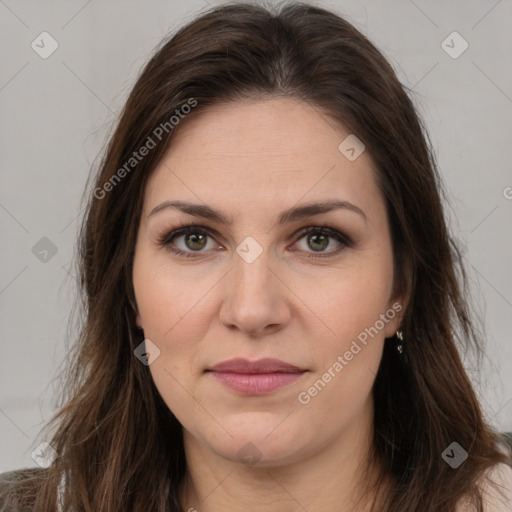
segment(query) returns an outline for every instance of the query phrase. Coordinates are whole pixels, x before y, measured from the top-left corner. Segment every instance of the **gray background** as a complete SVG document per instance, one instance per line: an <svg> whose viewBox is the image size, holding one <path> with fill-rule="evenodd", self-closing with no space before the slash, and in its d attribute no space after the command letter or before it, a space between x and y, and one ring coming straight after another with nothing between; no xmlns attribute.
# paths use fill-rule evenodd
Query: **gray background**
<svg viewBox="0 0 512 512"><path fill-rule="evenodd" d="M2 232L0 276L1 353L0 364L0 471L35 465L30 454L41 441L39 430L50 418L55 398L55 375L75 332L65 333L76 285L72 263L80 203L89 169L94 165L137 74L160 40L210 5L222 3L212 1L44 1L0 0L0 54L1 164L0 221ZM510 159L512 123L512 72L509 59L512 52L512 5L510 1L481 1L336 0L316 2L345 16L374 42L389 59L403 83L415 90L414 100L429 129L452 206L447 211L453 232L463 245L475 302L485 317L484 329L488 339L484 371L478 374L467 364L488 417L498 428L512 430L512 273L509 266L512 260L512 177ZM457 58L450 57L441 44L454 30L461 34L470 46ZM30 45L45 30L58 42L58 49L45 60ZM43 254L38 243L44 236L53 242L58 252ZM447 39L454 52L462 48L460 40Z"/></svg>

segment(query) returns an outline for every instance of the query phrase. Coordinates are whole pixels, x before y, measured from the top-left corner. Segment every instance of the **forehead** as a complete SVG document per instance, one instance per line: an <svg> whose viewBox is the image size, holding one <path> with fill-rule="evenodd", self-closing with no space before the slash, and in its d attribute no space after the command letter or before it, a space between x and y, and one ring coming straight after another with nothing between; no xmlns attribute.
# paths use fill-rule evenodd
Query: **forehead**
<svg viewBox="0 0 512 512"><path fill-rule="evenodd" d="M351 162L339 147L351 134L316 107L301 100L289 98L272 99L235 102L210 107L182 125L168 150L155 169L147 184L145 195L145 212L165 200L184 199L208 204L235 215L250 212L261 217L268 208L274 212L299 202L339 198L356 203L362 208L378 211L379 207L383 207L382 198L375 181L376 169L367 150Z"/></svg>

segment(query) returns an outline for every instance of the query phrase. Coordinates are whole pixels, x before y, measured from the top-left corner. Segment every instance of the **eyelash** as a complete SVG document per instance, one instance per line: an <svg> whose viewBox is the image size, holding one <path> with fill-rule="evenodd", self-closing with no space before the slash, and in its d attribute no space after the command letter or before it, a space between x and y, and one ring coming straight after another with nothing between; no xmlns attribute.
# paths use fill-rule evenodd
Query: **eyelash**
<svg viewBox="0 0 512 512"><path fill-rule="evenodd" d="M157 245L162 247L179 256L188 257L197 257L192 253L181 250L171 246L171 240L175 237L192 233L208 236L214 238L214 232L207 228L192 223L190 224L185 224L178 228L167 231L157 239ZM326 235L337 240L341 245L341 247L326 254L310 254L306 257L313 258L326 258L338 255L342 250L353 246L352 240L338 231L327 226L310 226L299 233L299 237L297 241L310 234ZM195 251L199 254L203 251Z"/></svg>

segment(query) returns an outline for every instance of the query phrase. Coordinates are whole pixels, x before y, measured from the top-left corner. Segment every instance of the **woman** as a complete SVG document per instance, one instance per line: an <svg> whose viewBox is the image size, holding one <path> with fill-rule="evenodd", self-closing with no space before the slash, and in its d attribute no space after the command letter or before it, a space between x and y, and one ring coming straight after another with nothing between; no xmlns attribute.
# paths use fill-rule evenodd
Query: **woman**
<svg viewBox="0 0 512 512"><path fill-rule="evenodd" d="M57 427L49 442L58 455L47 469L4 474L6 510L55 511L57 496L62 510L149 511L285 510L439 512L512 509L511 455L502 437L486 423L456 347L481 349L463 293L465 276L459 252L449 234L443 213L441 183L425 132L411 102L388 62L362 34L338 15L306 4L288 4L275 13L258 6L227 4L196 19L163 44L144 69L130 95L92 187L81 234L79 263L86 317L68 377L63 407L52 421Z"/></svg>

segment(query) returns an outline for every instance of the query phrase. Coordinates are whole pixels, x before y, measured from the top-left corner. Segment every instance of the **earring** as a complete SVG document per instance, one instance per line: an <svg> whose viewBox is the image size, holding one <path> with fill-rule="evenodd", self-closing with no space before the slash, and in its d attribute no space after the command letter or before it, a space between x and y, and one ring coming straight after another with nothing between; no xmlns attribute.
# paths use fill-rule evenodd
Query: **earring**
<svg viewBox="0 0 512 512"><path fill-rule="evenodd" d="M399 330L396 331L396 336L398 340L397 343L396 347L398 352L401 354L403 353L404 347L403 336L403 332Z"/></svg>
<svg viewBox="0 0 512 512"><path fill-rule="evenodd" d="M405 366L408 366L410 362L408 352L406 349L405 342L403 334L403 331L397 329L395 337L396 349L399 355L400 360L402 361Z"/></svg>

